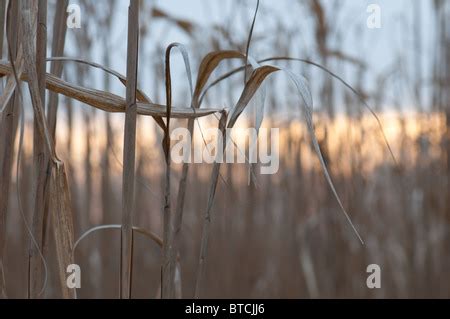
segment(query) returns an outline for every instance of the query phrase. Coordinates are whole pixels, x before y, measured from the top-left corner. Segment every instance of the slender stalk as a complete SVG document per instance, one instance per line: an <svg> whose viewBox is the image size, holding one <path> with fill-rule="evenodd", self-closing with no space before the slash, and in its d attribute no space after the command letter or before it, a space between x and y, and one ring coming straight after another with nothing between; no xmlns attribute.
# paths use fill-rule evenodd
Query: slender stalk
<svg viewBox="0 0 450 319"><path fill-rule="evenodd" d="M21 9L22 23L22 30L25 68L30 79L28 83L38 136L42 141L45 154L51 158L51 162L47 161L51 166L46 177L51 179L49 186L49 190L45 190L48 197L48 211L52 212L52 218L56 249L56 257L61 291L64 298L74 297L74 291L68 288L66 284L66 267L73 263L72 249L73 243L73 230L72 213L70 207L70 199L66 173L64 163L59 160L56 153L53 141L50 134L44 112L44 107L41 98L37 68L37 58L36 49L33 42L34 26L36 25L33 20L39 15L36 7L33 7L33 2L29 0L23 0ZM42 243L42 237L37 238L32 232L31 234L32 240L39 254L42 263L45 267L46 279L48 274L46 263L41 249ZM43 287L36 296L40 296L44 291L47 281L43 280ZM41 16L38 20L43 21ZM41 58L41 62L46 60ZM40 234L44 234L43 230Z"/></svg>
<svg viewBox="0 0 450 319"><path fill-rule="evenodd" d="M194 294L194 298L198 299L201 291L202 281L204 274L205 264L207 253L208 248L209 238L211 219L211 213L216 191L218 179L220 174L221 161L216 160L213 166L213 170L211 174L211 181L208 199L207 207L204 215L201 242L199 262L197 272L195 290ZM226 135L226 131L227 113L223 112L219 122L219 129L222 135L222 154L225 154L226 144L227 146Z"/></svg>
<svg viewBox="0 0 450 319"><path fill-rule="evenodd" d="M52 56L61 56L64 54L64 50L67 27L66 18L67 20L67 13L66 11L68 3L68 0L61 0L57 2L55 12L55 17L53 25ZM56 136L55 135L56 125L57 120L58 98L58 94L50 91L49 96L47 115L49 128L52 137ZM53 61L51 64L50 73L55 75L61 77L63 69L63 64L59 61Z"/></svg>
<svg viewBox="0 0 450 319"><path fill-rule="evenodd" d="M136 127L137 109L136 99L137 79L138 53L139 31L139 0L130 0L128 16L128 37L127 60L127 75L125 123L123 163L123 191L121 245L121 260L120 297L126 299L130 298L131 292L132 260L132 235L133 217L135 204L134 200L135 168Z"/></svg>
<svg viewBox="0 0 450 319"><path fill-rule="evenodd" d="M4 271L3 260L4 251L6 244L6 213L7 207L8 198L1 198L1 202L7 202L0 207L0 298L6 298L6 287ZM4 58L3 57L3 47L5 18L6 6L6 0L0 0L0 14L1 12L0 21L0 59ZM3 144L7 144L7 141L0 141L0 149L3 149ZM7 191L7 197L9 197L9 181L8 179ZM4 118L0 118L0 127L3 127L2 122ZM0 167L2 167L4 162L4 158L2 155L1 163L2 165ZM0 176L3 176L4 170L1 168ZM3 94L3 85L0 89ZM3 190L3 183L1 183L1 187ZM11 170L10 169L5 171L7 172ZM2 134L0 136L6 136ZM7 173L7 175L11 175Z"/></svg>
<svg viewBox="0 0 450 319"><path fill-rule="evenodd" d="M3 53L4 37L5 28L6 14L6 0L0 0L0 36L0 59L4 58L3 57Z"/></svg>
<svg viewBox="0 0 450 319"><path fill-rule="evenodd" d="M34 204L34 209L32 225L33 236L36 238L39 247L36 247L30 240L29 269L28 296L33 299L38 297L39 290L43 280L42 267L42 262L37 250L44 250L45 234L45 227L47 218L46 209L46 194L45 187L47 184L47 172L49 168L49 160L45 150L43 137L39 134L38 120L35 115L34 124L33 157L35 166L35 173L34 196L33 200ZM37 19L36 56L36 67L39 92L42 105L45 105L45 87L47 36L47 0L38 0Z"/></svg>
<svg viewBox="0 0 450 319"><path fill-rule="evenodd" d="M162 268L161 297L165 299L174 298L175 289L174 288L174 273L175 275L174 264L172 261L173 251L173 230L171 209L170 196L171 183L170 182L171 174L170 141L170 123L172 107L171 77L170 62L170 57L171 49L175 46L171 44L166 50L165 59L165 77L166 99L167 110L166 111L166 125L164 131L164 138L162 144L165 157L165 181L163 221L163 255Z"/></svg>
<svg viewBox="0 0 450 319"><path fill-rule="evenodd" d="M105 113L105 125L106 143L101 162L101 196L102 218L101 223L106 224L112 221L112 216L115 216L117 204L115 200L113 189L113 183L110 158L114 141L114 134L109 113ZM104 37L102 37L103 47L103 62L106 66L110 66L110 48L107 31L111 28L113 17L113 10L116 4L116 1L112 1L111 8L103 26L104 30ZM107 254L102 260L100 265L103 269L107 269L109 264L113 263L114 256ZM105 72L103 80L104 90L109 91L110 89L110 75ZM100 242L100 249L105 250L110 244L109 239L105 237L101 237ZM108 281L108 277L111 276L111 272L107 271L103 271L101 275L98 279L99 283Z"/></svg>
<svg viewBox="0 0 450 319"><path fill-rule="evenodd" d="M0 298L7 298L3 259L6 246L6 227L10 188L13 154L14 141L16 128L16 122L19 98L16 91L6 107L4 114L0 119L0 210ZM17 35L19 34L18 3L15 1L9 4L9 20L6 18L6 0L0 0L0 11L2 14L0 18L0 29L1 33L0 40L0 57L2 57L4 38L3 38L5 23L8 23L7 32L11 57L15 58L17 53Z"/></svg>
<svg viewBox="0 0 450 319"><path fill-rule="evenodd" d="M55 16L53 24L52 56L58 56L63 55L66 33L66 22L67 14L66 10L68 2L67 0L62 0L57 2L55 12ZM56 136L55 136L57 117L58 99L58 94L53 92L49 92L49 98L47 108L47 119L49 132L53 142L56 146ZM60 221L66 216L63 216L58 204L54 201L48 204L58 207L59 218L55 219L55 218L52 219L55 235L56 240L63 239L59 237L59 230L66 225ZM51 64L50 72L58 77L62 77L63 67L61 62L57 61L53 61ZM64 298L74 297L73 292L64 285L65 281L60 268L60 281L62 285L62 293ZM45 188L45 196L49 197L49 191L53 187L52 182L56 182L50 178L47 178ZM58 248L61 243L56 243L57 252L59 260L63 260L64 264L68 263L66 262L64 252L58 252ZM46 77L46 73L43 65L42 76L42 83L45 97ZM47 164L50 169L52 163L52 159L47 156ZM41 61L47 57L44 55L40 57L41 63L45 63L47 61ZM44 236L44 253L46 249L46 244L45 233ZM58 185L62 187L68 186L67 181L63 181L67 184ZM46 214L51 209L46 207ZM64 265L63 270L65 272L67 265ZM45 105L45 100L43 99L43 105ZM54 190L57 192L60 190L56 189Z"/></svg>

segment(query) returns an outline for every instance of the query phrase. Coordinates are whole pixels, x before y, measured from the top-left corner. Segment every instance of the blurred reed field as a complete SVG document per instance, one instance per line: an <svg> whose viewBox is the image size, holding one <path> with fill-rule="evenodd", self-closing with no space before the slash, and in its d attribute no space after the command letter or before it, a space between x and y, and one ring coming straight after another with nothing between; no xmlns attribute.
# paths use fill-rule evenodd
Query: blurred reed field
<svg viewBox="0 0 450 319"><path fill-rule="evenodd" d="M1 108L0 137L0 297L5 298L450 298L450 94L450 2L441 0L411 1L394 14L392 2L380 1L383 27L379 30L367 28L366 1L344 0L253 1L193 1L190 8L184 1L90 0L0 0ZM182 126L193 133L193 144L202 145L214 138L203 133L209 128L258 127L279 129L279 168L276 174L261 175L258 163L175 164L171 159L171 131ZM377 263L381 269L381 289L368 289L366 267ZM81 266L81 289L67 287L68 264ZM233 140L248 156L248 146L239 134ZM360 242L345 213L349 216L364 243ZM76 25L76 8L80 8L80 29Z"/></svg>

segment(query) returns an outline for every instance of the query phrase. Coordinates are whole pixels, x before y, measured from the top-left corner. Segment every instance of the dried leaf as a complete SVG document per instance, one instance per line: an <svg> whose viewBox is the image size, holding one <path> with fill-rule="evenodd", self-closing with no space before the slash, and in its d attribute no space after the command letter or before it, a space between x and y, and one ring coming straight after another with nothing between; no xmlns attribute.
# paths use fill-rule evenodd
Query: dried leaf
<svg viewBox="0 0 450 319"><path fill-rule="evenodd" d="M68 83L53 75L47 73L46 78L46 86L48 90L64 95L101 110L114 113L116 112L125 113L126 100L119 96L104 91L86 88ZM176 118L197 118L221 112L223 108L203 108L194 111L187 106L185 107L172 107L171 117ZM167 115L166 106L161 104L137 102L137 110L138 114L143 115L164 117ZM12 73L12 68L7 62L0 62L0 76L8 75ZM27 73L23 73L20 80L28 82L29 78Z"/></svg>

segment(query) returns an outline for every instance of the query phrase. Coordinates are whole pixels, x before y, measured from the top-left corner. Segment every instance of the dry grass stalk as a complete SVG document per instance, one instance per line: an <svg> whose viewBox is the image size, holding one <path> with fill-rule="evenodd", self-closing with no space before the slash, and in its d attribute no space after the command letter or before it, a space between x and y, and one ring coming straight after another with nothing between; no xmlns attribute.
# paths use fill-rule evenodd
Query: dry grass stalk
<svg viewBox="0 0 450 319"><path fill-rule="evenodd" d="M0 20L0 35L1 33L0 40L0 59L4 58L3 57L3 50L4 40L5 24L6 18L6 0L0 0L0 13L1 11Z"/></svg>
<svg viewBox="0 0 450 319"><path fill-rule="evenodd" d="M72 252L73 250L73 236L74 232L73 227L73 218L72 213L69 187L64 163L59 162L52 165L52 171L50 184L49 199L49 211L53 213L51 216L56 246L56 250L58 262L58 271L62 297L66 299L71 298L71 299L75 298L75 289L69 289L66 284L66 270L67 266L74 263Z"/></svg>
<svg viewBox="0 0 450 319"><path fill-rule="evenodd" d="M79 63L103 70L105 73L105 78L109 80L108 75L112 75L119 79L125 87L127 83L126 77L115 71L110 69L107 67L97 63L93 62L88 62L84 60L80 59L63 57L52 57L47 60L54 61L59 61L68 62L70 61ZM153 104L152 100L143 92L138 88L136 90L137 101L146 103ZM161 117L157 116L153 116L157 124L158 124L163 130L165 126L164 122ZM109 57L104 60L109 62ZM105 63L107 66L110 63ZM108 90L108 88L105 89Z"/></svg>
<svg viewBox="0 0 450 319"><path fill-rule="evenodd" d="M43 278L43 273L42 262L38 250L43 251L46 240L46 232L45 228L47 223L47 197L46 186L48 182L47 177L47 171L49 167L48 160L43 140L39 134L38 123L39 119L35 118L34 123L33 152L35 168L35 177L33 199L33 204L34 208L32 220L32 229L34 237L40 247L36 247L32 240L29 244L29 280L28 284L29 298L37 298ZM45 106L45 80L47 40L47 0L39 0L37 3L37 22L36 45L36 62L37 82L41 103Z"/></svg>
<svg viewBox="0 0 450 319"><path fill-rule="evenodd" d="M53 75L47 73L46 78L46 88L51 91L58 93L104 111L114 113L124 113L126 108L126 101L121 97L111 93L100 90L86 88L69 83ZM172 108L171 118L195 118L207 116L221 111L223 108L203 108L195 111L187 107L183 107L178 106ZM136 102L138 115L144 115L156 117L166 117L166 106L160 104L145 102ZM0 76L9 75L13 73L12 67L7 62L0 62ZM19 78L27 83L30 79L26 72Z"/></svg>
<svg viewBox="0 0 450 319"><path fill-rule="evenodd" d="M62 0L57 2L55 10L55 17L53 27L52 56L62 56L64 52L65 41L67 28L66 19L67 21L67 13L66 11L68 3L68 0ZM48 110L47 115L49 126L50 131L53 137L55 136L56 124L57 119L58 101L58 94L51 92L49 93ZM51 66L50 73L60 77L62 76L63 66L62 62L56 61L52 61Z"/></svg>
<svg viewBox="0 0 450 319"><path fill-rule="evenodd" d="M163 222L163 252L161 272L162 279L161 286L161 297L167 299L174 297L174 269L172 269L173 265L171 261L171 256L173 248L172 238L173 234L171 209L170 196L170 191L171 185L170 180L171 176L170 172L171 168L170 149L170 122L172 107L171 75L170 64L170 54L175 45L171 44L166 50L165 57L165 78L166 100L166 124L164 130L164 136L162 144L165 160L165 176L164 199Z"/></svg>
<svg viewBox="0 0 450 319"><path fill-rule="evenodd" d="M57 1L55 11L55 15L53 27L52 56L58 56L63 55L67 26L66 22L67 16L67 10L68 0ZM47 109L47 117L49 130L54 143L56 143L55 134L57 121L58 99L58 94L50 91ZM52 221L55 226L55 238L57 242L65 240L57 230L66 228L67 223L61 220L68 218L72 219L71 212L69 209L68 213L71 216L66 216L66 214L62 214L60 218L52 218ZM50 72L58 77L62 77L63 66L62 62L56 61L51 63ZM45 70L46 56L43 54L40 58L43 65L42 77L41 81L43 81L42 89L45 97L45 90L46 82L45 78L46 74ZM54 199L50 198L49 206L49 211L62 211L58 206L58 202ZM51 180L47 178L45 189L48 190L57 180ZM63 296L66 298L70 297L70 293L67 289L63 289ZM63 245L57 244L57 249L62 249L62 247L69 247L68 243L64 243ZM69 198L68 201L60 208L68 209L70 203ZM64 273L60 271L60 281L64 283ZM57 251L58 256L62 256L67 258L67 255ZM67 180L61 186L68 187ZM64 260L64 264L68 265L69 260ZM58 171L54 174L61 174L59 166ZM51 167L51 162L49 161L46 166ZM69 232L73 234L73 229Z"/></svg>
<svg viewBox="0 0 450 319"><path fill-rule="evenodd" d="M7 206L9 195L9 181L6 183L2 181L0 188L0 192L3 193L3 184L7 184L6 194L0 196L6 196L6 198L0 198L0 202L3 202L2 207L0 207L0 298L6 298L6 287L4 271L3 260L4 251L6 244L6 214ZM0 12L2 13L0 16L0 58L3 58L3 47L5 19L6 5L6 0L0 0ZM4 156L2 156L1 160L0 171L0 176L3 176L3 170ZM3 148L4 141L0 141L0 149L4 149ZM0 116L0 126L2 127L3 118ZM3 94L3 86L1 89ZM0 135L4 137L4 134Z"/></svg>
<svg viewBox="0 0 450 319"><path fill-rule="evenodd" d="M127 71L126 102L127 104L125 112L126 113L124 139L124 146L123 163L124 167L123 174L123 187L122 220L121 243L121 269L120 292L120 297L126 299L130 298L131 292L132 261L132 252L133 234L132 229L135 204L134 194L135 180L135 163L136 129L137 107L136 100L137 78L138 54L139 30L139 1L135 0L130 0L128 16L128 38L127 61Z"/></svg>
<svg viewBox="0 0 450 319"><path fill-rule="evenodd" d="M211 220L211 213L216 191L218 179L220 174L220 169L221 165L220 161L215 161L211 175L211 181L206 211L205 212L203 223L199 261L198 265L196 281L195 286L194 298L199 298L201 290L202 284L202 280L204 276L205 264L208 248L210 230ZM221 117L219 121L219 129L222 135L223 151L225 151L226 146L227 142L226 135L227 120L228 116L226 112L223 112Z"/></svg>
<svg viewBox="0 0 450 319"><path fill-rule="evenodd" d="M224 135L223 139L223 150L225 150L227 143L225 132L225 128L232 129L237 120L268 75L279 70L280 69L270 66L263 66L254 70L250 77L246 83L243 91L236 105L235 106L228 122L226 123L228 116L223 115L221 119L220 118L219 128ZM217 184L220 173L220 161L216 161L213 166L213 170L211 174L211 182L208 200L203 222L200 253L194 294L195 298L199 298L202 284L202 280L204 273L205 264L209 241L209 237L210 229L212 208L214 201Z"/></svg>
<svg viewBox="0 0 450 319"><path fill-rule="evenodd" d="M199 68L196 84L193 94L191 107L195 110L199 110L200 106L200 99L201 93L208 80L212 73L222 61L226 59L239 58L243 57L241 53L234 51L216 51L208 54L203 58ZM176 205L176 209L173 221L173 253L170 260L171 265L170 269L175 269L174 265L175 261L174 256L179 255L179 250L181 231L182 220L186 193L187 182L187 178L189 170L189 163L183 163L181 177L179 182L177 200ZM187 125L191 138L191 145L194 137L194 123L195 119L189 119Z"/></svg>
<svg viewBox="0 0 450 319"><path fill-rule="evenodd" d="M23 32L22 38L23 42L25 68L30 79L28 84L33 108L35 116L35 121L38 135L41 140L45 151L51 160L51 172L48 196L50 213L52 214L54 231L55 235L57 252L57 259L60 282L60 287L64 298L70 298L74 297L74 291L68 288L65 281L66 269L67 265L73 263L72 249L73 239L73 234L72 215L70 205L70 197L64 165L58 158L55 151L54 144L51 138L44 112L43 102L41 98L37 71L36 66L36 52L33 42L33 20L37 15L36 8L33 8L31 1L23 1L21 11L22 16Z"/></svg>
<svg viewBox="0 0 450 319"><path fill-rule="evenodd" d="M16 128L17 116L19 99L15 90L17 84L13 76L9 76L6 87L2 89L2 95L0 98L0 113L0 176L0 298L7 298L6 286L3 261L6 244L6 226L9 201L12 161L13 159L13 147ZM17 51L17 38L19 26L18 11L18 2L9 3L7 12L6 9L6 0L0 1L0 11L2 14L0 18L0 57L3 53L5 22L7 25L7 35L8 39L7 43L9 48L10 58L16 59ZM6 20L6 14L10 16Z"/></svg>

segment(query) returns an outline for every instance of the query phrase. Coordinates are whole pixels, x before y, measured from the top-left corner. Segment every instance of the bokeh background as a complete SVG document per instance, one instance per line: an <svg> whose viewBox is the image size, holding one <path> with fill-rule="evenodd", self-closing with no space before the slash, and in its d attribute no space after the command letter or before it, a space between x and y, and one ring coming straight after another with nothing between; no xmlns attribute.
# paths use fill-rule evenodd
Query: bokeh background
<svg viewBox="0 0 450 319"><path fill-rule="evenodd" d="M320 64L342 78L364 98L379 118L396 160L391 156L376 118L352 91L321 69L299 61L276 61L271 63L291 70L307 78L313 96L315 132L339 196L365 243L361 245L345 218L323 175L323 170L313 149L295 87L280 74L268 78L264 126L280 128L280 169L275 175L260 175L257 168L255 181L249 182L247 164L223 164L213 211L211 234L202 297L215 298L450 298L450 2L442 0L387 1L333 0L261 0L249 52L257 60L277 56L301 58ZM121 223L123 114L107 114L61 96L59 102L56 142L58 152L68 167L75 226L75 239L93 226ZM195 78L201 58L213 50L237 50L244 53L257 1L141 0L139 65L138 69L139 87L157 103L165 104L164 77L164 51L171 42L179 42L186 46ZM126 74L127 1L123 0L69 1L81 7L81 29L67 29L64 55L96 62ZM33 143L32 110L25 98L26 126L19 181L15 176L15 163L8 169L12 174L9 196L1 199L7 206L7 241L3 264L8 298L26 298L30 240L18 210L17 189L18 183L25 215L29 221L33 213ZM163 134L151 117L139 117L137 130L136 205L134 224L162 236L162 221L164 190L164 159L161 144ZM117 298L119 290L120 231L106 230L87 237L77 248L75 259L82 269L82 288L77 291L80 298ZM202 218L206 207L212 164L193 164L190 168L181 236L180 259L183 297L193 297L199 252ZM132 298L157 298L159 289L161 260L160 247L143 237L135 236L134 242ZM86 65L66 62L62 77L69 82L125 96L125 87L116 79ZM243 88L244 76L238 73L211 89L205 97L204 105L232 108ZM187 106L190 100L189 87L181 55L173 54L173 105ZM53 260L54 245L49 231L44 253L50 262L49 282L44 297L59 297ZM380 265L382 272L382 288L370 290L366 285L366 266L374 263ZM377 3L381 9L381 29L367 28L367 5ZM51 52L55 1L49 1L48 30L48 56ZM196 140L201 143L199 128L217 127L217 119L213 116L201 120L196 128ZM242 64L240 60L220 64L212 79ZM238 123L239 127L251 126L255 105L251 105ZM176 194L182 166L172 165L172 193ZM2 135L6 127L2 118L0 129L0 157L4 151ZM17 119L15 115L14 132L17 152ZM187 121L179 120L172 127L186 126Z"/></svg>

